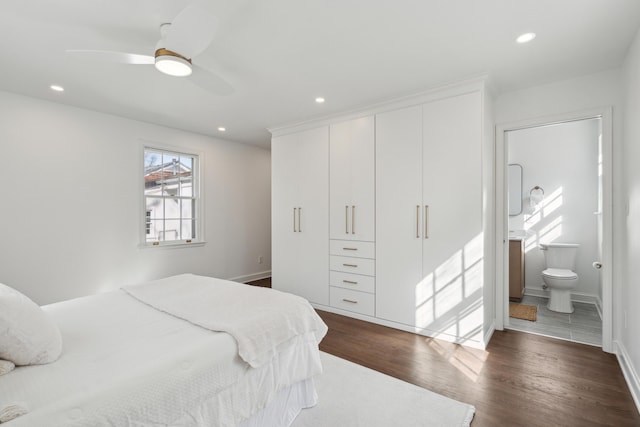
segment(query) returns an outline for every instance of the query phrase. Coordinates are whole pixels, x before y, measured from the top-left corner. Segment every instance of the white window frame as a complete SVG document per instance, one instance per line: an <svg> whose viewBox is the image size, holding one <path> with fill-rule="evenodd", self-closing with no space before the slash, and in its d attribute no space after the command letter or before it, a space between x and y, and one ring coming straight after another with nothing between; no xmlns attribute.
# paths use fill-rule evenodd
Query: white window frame
<svg viewBox="0 0 640 427"><path fill-rule="evenodd" d="M139 248L179 248L186 247L201 246L205 244L204 233L204 213L203 206L204 204L202 196L203 192L202 173L204 161L204 157L203 153L191 150L169 146L163 144L142 142L140 153L140 170L139 179L141 204L141 209L138 215L138 221L140 230L139 237ZM195 203L195 208L193 211L195 222L195 238L187 239L164 241L147 241L147 226L148 222L147 211L147 197L145 193L145 154L147 150L150 150L172 155L192 157L194 162L192 170L192 192Z"/></svg>

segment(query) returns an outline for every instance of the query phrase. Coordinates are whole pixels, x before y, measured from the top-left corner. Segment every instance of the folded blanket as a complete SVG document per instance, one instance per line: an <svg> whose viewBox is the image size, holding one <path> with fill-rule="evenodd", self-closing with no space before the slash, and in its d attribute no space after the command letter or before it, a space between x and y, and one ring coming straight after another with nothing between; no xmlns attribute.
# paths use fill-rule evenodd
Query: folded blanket
<svg viewBox="0 0 640 427"><path fill-rule="evenodd" d="M0 423L4 423L12 420L18 417L27 413L28 411L26 404L22 402L18 402L4 406L4 407L0 408Z"/></svg>
<svg viewBox="0 0 640 427"><path fill-rule="evenodd" d="M15 368L15 364L13 362L5 360L0 360L0 376L6 374L10 372Z"/></svg>
<svg viewBox="0 0 640 427"><path fill-rule="evenodd" d="M259 367L271 360L282 346L286 345L295 337L310 332L314 333L318 343L322 340L328 329L308 301L300 297L268 288L255 287L220 279L189 274L183 274L138 285L126 286L121 289L135 298L154 308L210 330L226 332L234 337L238 345L239 356L252 367Z"/></svg>

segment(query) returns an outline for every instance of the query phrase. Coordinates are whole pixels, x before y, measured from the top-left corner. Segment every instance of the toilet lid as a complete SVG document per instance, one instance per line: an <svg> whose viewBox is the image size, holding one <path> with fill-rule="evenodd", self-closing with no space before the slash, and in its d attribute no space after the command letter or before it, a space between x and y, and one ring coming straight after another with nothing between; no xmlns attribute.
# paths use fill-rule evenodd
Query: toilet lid
<svg viewBox="0 0 640 427"><path fill-rule="evenodd" d="M578 277L576 273L570 270L566 269L565 269L549 268L551 269L547 269L542 272L543 275L549 276L560 279L574 279Z"/></svg>

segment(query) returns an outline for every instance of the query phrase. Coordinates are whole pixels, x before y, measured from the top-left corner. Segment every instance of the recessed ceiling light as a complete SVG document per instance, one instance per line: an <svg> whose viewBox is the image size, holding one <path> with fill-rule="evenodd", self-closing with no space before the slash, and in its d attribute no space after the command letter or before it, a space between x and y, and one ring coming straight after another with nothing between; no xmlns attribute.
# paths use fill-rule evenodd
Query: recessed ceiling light
<svg viewBox="0 0 640 427"><path fill-rule="evenodd" d="M226 130L226 128L224 127L218 127L218 130L221 132L225 132Z"/></svg>
<svg viewBox="0 0 640 427"><path fill-rule="evenodd" d="M65 89L61 86L57 85L51 85L50 88L51 89L58 92L63 92L64 90Z"/></svg>
<svg viewBox="0 0 640 427"><path fill-rule="evenodd" d="M534 33L526 33L521 35L515 40L519 43L526 43L532 41L536 36L536 34Z"/></svg>
<svg viewBox="0 0 640 427"><path fill-rule="evenodd" d="M315 100L316 103L324 103L325 101L326 100L322 97L317 97Z"/></svg>

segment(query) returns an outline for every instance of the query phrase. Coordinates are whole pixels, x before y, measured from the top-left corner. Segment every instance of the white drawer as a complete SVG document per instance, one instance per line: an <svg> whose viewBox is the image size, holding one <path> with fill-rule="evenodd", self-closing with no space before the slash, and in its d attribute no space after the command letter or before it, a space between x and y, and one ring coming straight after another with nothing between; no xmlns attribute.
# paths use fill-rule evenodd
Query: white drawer
<svg viewBox="0 0 640 427"><path fill-rule="evenodd" d="M344 240L330 240L330 255L338 255L343 256L375 259L375 244L372 242L350 241Z"/></svg>
<svg viewBox="0 0 640 427"><path fill-rule="evenodd" d="M370 316L374 316L375 298L373 294L361 292L335 287L330 287L330 305L333 307Z"/></svg>
<svg viewBox="0 0 640 427"><path fill-rule="evenodd" d="M375 277L363 275L334 271L330 271L330 285L332 286L372 293L375 293Z"/></svg>
<svg viewBox="0 0 640 427"><path fill-rule="evenodd" d="M330 258L330 270L346 272L358 274L374 276L375 274L375 261L371 259L338 256L332 255Z"/></svg>

